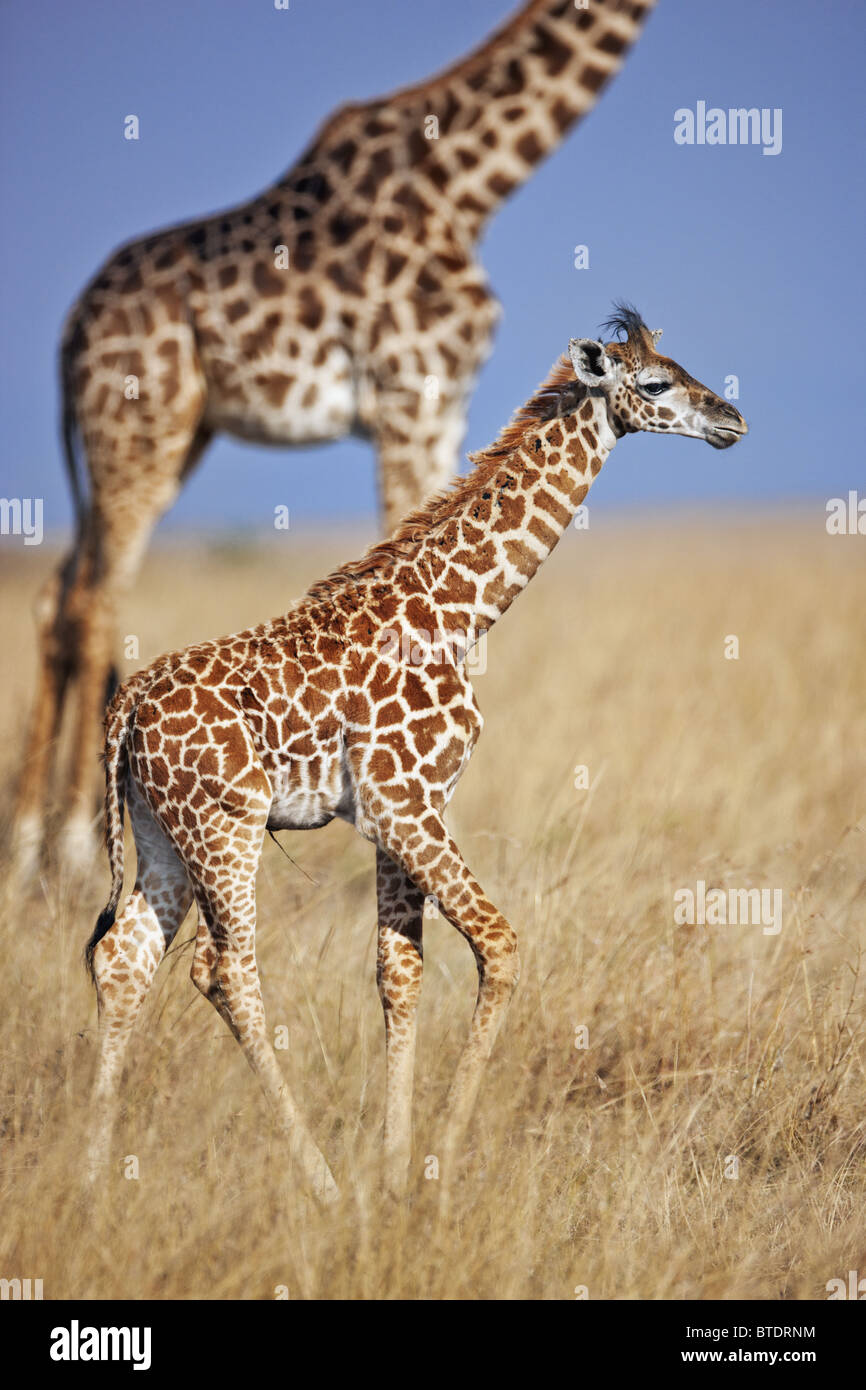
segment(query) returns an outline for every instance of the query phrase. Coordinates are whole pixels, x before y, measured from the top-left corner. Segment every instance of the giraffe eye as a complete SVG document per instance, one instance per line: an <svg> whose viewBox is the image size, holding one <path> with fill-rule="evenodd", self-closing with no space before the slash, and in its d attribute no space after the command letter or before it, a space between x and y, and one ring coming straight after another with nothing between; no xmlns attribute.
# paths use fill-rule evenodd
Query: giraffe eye
<svg viewBox="0 0 866 1390"><path fill-rule="evenodd" d="M658 381L641 382L641 389L650 395L657 396L668 390L670 386L670 382Z"/></svg>

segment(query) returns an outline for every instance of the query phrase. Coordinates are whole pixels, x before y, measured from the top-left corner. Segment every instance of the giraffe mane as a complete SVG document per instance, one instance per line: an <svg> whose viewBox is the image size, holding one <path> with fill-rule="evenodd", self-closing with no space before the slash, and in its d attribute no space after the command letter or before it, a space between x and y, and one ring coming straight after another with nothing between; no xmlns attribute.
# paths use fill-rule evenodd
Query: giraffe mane
<svg viewBox="0 0 866 1390"><path fill-rule="evenodd" d="M645 324L639 311L632 305L625 301L614 301L611 315L601 326L601 331L622 341L634 338L640 338L644 334L651 338L650 331Z"/></svg>
<svg viewBox="0 0 866 1390"><path fill-rule="evenodd" d="M456 80L466 81L495 56L502 45L526 28L530 16L543 11L543 0L530 0L529 4L516 10L465 54L417 81L399 86L389 92L369 98L345 102L319 128L310 147L300 162L315 151L342 136L346 129L353 129L360 112L375 112L384 106L408 108L448 87Z"/></svg>
<svg viewBox="0 0 866 1390"><path fill-rule="evenodd" d="M408 514L390 538L375 543L359 558L346 562L308 590L305 599L324 600L344 590L358 580L385 569L396 561L412 558L423 540L460 510L489 482L505 458L518 450L537 426L547 422L557 414L564 399L572 408L585 393L576 378L569 357L564 353L555 363L547 377L528 401L518 409L490 446L467 455L473 466L471 473L457 477L444 488L435 493L421 506Z"/></svg>

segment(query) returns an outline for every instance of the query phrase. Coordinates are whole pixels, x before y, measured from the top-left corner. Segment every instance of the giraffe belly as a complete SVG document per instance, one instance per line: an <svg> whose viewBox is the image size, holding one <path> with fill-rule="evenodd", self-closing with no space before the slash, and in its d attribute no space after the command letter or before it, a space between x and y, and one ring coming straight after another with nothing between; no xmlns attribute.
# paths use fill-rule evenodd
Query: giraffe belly
<svg viewBox="0 0 866 1390"><path fill-rule="evenodd" d="M322 827L338 816L353 821L353 799L347 776L339 756L323 760L319 758L311 760L293 760L290 765L267 769L273 792L273 797L267 824L269 829L313 829Z"/></svg>
<svg viewBox="0 0 866 1390"><path fill-rule="evenodd" d="M345 349L335 343L321 362L313 344L305 347L296 359L259 359L252 363L220 363L217 370L208 371L208 400L205 420L211 428L259 443L297 445L334 440L352 432L357 418L357 401L350 356Z"/></svg>

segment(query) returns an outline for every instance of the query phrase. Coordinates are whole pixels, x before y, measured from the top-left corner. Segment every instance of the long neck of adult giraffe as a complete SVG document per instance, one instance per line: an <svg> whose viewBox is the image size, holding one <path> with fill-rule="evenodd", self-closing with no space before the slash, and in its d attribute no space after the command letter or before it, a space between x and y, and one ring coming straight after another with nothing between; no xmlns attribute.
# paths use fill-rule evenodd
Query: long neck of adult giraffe
<svg viewBox="0 0 866 1390"><path fill-rule="evenodd" d="M487 219L593 105L610 79L616 74L656 0L586 0L585 7L578 7L575 0L533 0L466 59L427 83L398 94L390 102L402 106L413 164L457 214L468 236L477 237Z"/></svg>
<svg viewBox="0 0 866 1390"><path fill-rule="evenodd" d="M435 624L426 619L427 629L448 634L456 659L504 614L553 550L584 499L616 439L610 425L605 397L586 393L575 381L563 393L561 412L544 421L519 421L503 434L502 442L477 457L476 467L453 494L453 507L432 525L416 551L415 562L422 586L435 608ZM518 435L510 448L508 435ZM427 601L421 599L420 616Z"/></svg>

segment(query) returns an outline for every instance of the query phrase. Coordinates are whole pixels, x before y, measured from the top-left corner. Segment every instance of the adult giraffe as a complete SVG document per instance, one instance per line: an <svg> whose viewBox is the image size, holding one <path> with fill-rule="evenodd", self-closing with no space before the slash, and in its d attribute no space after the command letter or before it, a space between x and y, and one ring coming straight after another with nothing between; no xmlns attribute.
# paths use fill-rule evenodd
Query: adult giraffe
<svg viewBox="0 0 866 1390"><path fill-rule="evenodd" d="M215 433L222 431L259 442L299 445L359 433L375 442L386 529L450 477L456 465L471 386L489 350L499 309L475 252L487 219L592 105L621 62L655 0L533 0L470 56L434 78L386 97L338 109L296 165L265 192L235 208L130 242L111 257L83 293L68 318L61 346L62 426L78 521L73 549L39 599L39 679L18 794L15 837L18 869L31 873L42 843L42 819L50 765L70 684L75 679L78 699L60 851L69 867L85 862L92 839L92 787L102 714L114 667L114 605L134 577L152 532ZM84 488L76 466L76 441L85 456L90 488Z"/></svg>
<svg viewBox="0 0 866 1390"><path fill-rule="evenodd" d="M445 808L471 756L483 723L464 664L469 649L505 613L559 541L618 438L637 430L690 436L727 449L748 431L738 411L656 350L656 340L634 310L620 305L609 326L625 338L611 343L579 338L493 446L475 457L473 472L408 516L393 537L313 587L293 611L251 630L164 656L126 682L112 701L106 720L106 832L112 871L111 897L88 943L87 958L98 992L103 1045L95 1085L92 1167L106 1154L120 1069L135 1020L162 956L194 900L199 916L191 978L229 1025L277 1111L293 1154L321 1196L336 1195L334 1180L285 1086L266 1028L255 954L255 881L265 830L318 828L339 816L376 845L379 934L377 975L385 1015L387 1071L385 1139L389 1184L400 1191L409 1165L416 1014L422 975L422 921L425 895L435 895L443 915L470 942L479 970L477 1004L449 1104L452 1148L465 1123L518 974L516 934L473 877L444 823ZM129 805L138 855L136 882L121 911L124 800Z"/></svg>

